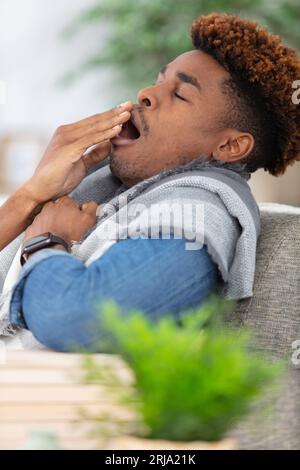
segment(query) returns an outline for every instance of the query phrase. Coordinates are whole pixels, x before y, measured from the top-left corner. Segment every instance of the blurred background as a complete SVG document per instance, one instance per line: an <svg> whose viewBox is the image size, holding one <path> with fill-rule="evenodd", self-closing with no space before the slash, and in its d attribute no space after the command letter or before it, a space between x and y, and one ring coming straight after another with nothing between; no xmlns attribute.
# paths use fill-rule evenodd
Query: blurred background
<svg viewBox="0 0 300 470"><path fill-rule="evenodd" d="M105 110L127 99L136 100L137 91L153 82L160 67L181 53L191 49L189 33L192 20L201 14L214 11L231 12L258 20L262 25L283 36L287 43L300 50L300 0L183 0L62 0L55 2L48 0L0 0L0 194L9 194L31 175L56 127ZM251 179L251 185L258 201L265 202L276 202L300 205L300 162L289 169L283 177L275 178L260 170Z"/></svg>

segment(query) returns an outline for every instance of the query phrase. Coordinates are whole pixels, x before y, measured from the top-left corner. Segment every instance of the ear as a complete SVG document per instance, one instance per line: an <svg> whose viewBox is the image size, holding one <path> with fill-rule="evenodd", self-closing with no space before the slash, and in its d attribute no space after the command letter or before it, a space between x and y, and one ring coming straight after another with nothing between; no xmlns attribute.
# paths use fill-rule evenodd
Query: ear
<svg viewBox="0 0 300 470"><path fill-rule="evenodd" d="M246 158L250 154L253 149L255 143L254 138L251 134L247 133L240 132L234 129L229 129L224 132L218 142L217 147L214 151L213 154L216 159L221 160L227 162L234 162L242 160Z"/></svg>

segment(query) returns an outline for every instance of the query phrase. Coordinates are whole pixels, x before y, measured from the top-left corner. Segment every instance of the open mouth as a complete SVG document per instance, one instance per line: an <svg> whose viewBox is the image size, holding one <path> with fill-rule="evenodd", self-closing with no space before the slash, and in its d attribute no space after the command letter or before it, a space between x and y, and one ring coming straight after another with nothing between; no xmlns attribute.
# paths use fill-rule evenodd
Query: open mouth
<svg viewBox="0 0 300 470"><path fill-rule="evenodd" d="M132 115L131 117L127 122L123 124L122 129L119 135L122 137L134 140L138 139L140 137L140 133L137 127L134 122Z"/></svg>
<svg viewBox="0 0 300 470"><path fill-rule="evenodd" d="M110 141L115 145L127 145L137 140L141 135L133 116L132 114L131 117L127 122L123 124L122 129L118 135Z"/></svg>

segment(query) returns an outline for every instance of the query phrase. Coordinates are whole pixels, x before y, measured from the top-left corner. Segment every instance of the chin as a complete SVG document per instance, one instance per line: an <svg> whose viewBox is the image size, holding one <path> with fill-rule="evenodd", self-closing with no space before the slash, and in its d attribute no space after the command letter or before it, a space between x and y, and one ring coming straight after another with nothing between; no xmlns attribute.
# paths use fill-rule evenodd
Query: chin
<svg viewBox="0 0 300 470"><path fill-rule="evenodd" d="M110 168L111 171L113 175L121 179L119 176L118 171L119 166L117 160L113 155L113 153L112 152L109 164Z"/></svg>
<svg viewBox="0 0 300 470"><path fill-rule="evenodd" d="M112 174L120 180L124 184L129 187L130 187L147 178L140 174L141 172L139 166L135 163L136 159L129 154L129 159L124 156L118 155L118 151L114 153L112 153L110 161L110 167Z"/></svg>
<svg viewBox="0 0 300 470"><path fill-rule="evenodd" d="M132 172L136 166L136 162L141 159L137 156L141 153L136 151L131 145L125 146L115 146L114 144L111 154L110 161L111 169L116 175L120 173L121 170L129 169L130 168Z"/></svg>
<svg viewBox="0 0 300 470"><path fill-rule="evenodd" d="M113 175L119 179L122 183L127 185L129 186L128 182L131 173L130 168L126 164L122 158L112 154L110 160L110 169Z"/></svg>

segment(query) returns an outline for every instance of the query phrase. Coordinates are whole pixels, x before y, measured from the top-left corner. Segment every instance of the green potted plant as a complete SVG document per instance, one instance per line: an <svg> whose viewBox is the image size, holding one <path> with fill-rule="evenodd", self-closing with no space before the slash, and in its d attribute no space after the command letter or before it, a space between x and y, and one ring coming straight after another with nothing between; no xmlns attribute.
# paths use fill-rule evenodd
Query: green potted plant
<svg viewBox="0 0 300 470"><path fill-rule="evenodd" d="M125 385L113 372L103 368L95 363L92 355L88 355L85 360L86 381L104 382L112 390L117 390L115 386L119 383L119 391L116 395L133 411L134 420L120 422L123 426L107 441L106 449L227 449L235 447L235 443L223 438L227 431L242 417L247 413L254 399L258 397L265 387L273 383L281 368L280 364L272 364L251 349L251 337L249 332L227 327L223 321L224 310L228 309L228 303L214 298L199 309L185 312L176 318L168 315L154 321L141 312L135 311L124 315L116 305L108 304L101 310L101 322L107 333L101 341L101 349L107 352L116 353L124 360L132 374L132 380Z"/></svg>

